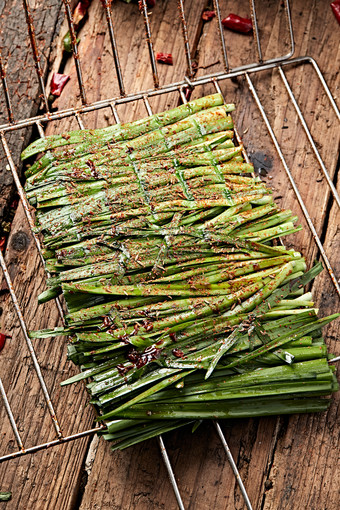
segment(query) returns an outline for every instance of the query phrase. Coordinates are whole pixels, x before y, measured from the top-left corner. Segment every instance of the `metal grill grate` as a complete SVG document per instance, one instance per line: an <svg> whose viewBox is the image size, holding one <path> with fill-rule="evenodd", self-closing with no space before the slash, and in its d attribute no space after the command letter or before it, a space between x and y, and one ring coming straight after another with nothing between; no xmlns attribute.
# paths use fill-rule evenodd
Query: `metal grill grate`
<svg viewBox="0 0 340 510"><path fill-rule="evenodd" d="M287 54L264 61L257 18L255 0L249 0L254 30L254 41L258 60L241 67L230 69L228 59L228 50L221 23L222 18L219 0L214 0L214 6L217 14L216 21L223 58L223 71L201 77L194 77L193 68L194 63L191 54L183 0L178 0L178 9L183 35L184 51L187 62L187 73L183 80L161 86L153 46L150 20L146 0L139 2L141 14L145 25L145 36L148 49L154 88L131 94L125 94L125 88L115 35L110 0L101 0L105 12L120 96L87 104L81 63L71 9L70 0L63 0L70 33L73 54L82 106L55 112L49 111L48 94L45 87L33 22L28 0L23 1L35 68L41 91L43 113L31 118L17 119L11 105L11 100L7 85L6 72L0 54L0 71L5 102L8 113L8 123L0 125L0 135L3 148L21 200L38 250L43 261L40 241L34 230L34 223L30 210L6 136L12 131L35 126L42 137L46 126L54 121L69 117L75 118L80 129L84 129L82 117L86 113L110 107L116 122L120 122L116 106L132 102L143 102L147 113L152 114L149 98L176 92L182 102L186 102L186 91L211 83L217 92L221 92L221 85L236 77L243 76L267 128L275 148L307 222L320 254L327 268L338 295L340 296L340 288L327 254L298 188L298 184L294 179L255 86L252 77L276 68L280 78L296 111L297 118L304 130L335 201L340 207L340 200L331 177L319 153L316 142L313 137L286 76L285 69L294 66L311 67L327 97L329 103L340 121L339 110L316 62L310 57L292 58L294 53L294 40L290 13L289 0L285 0L284 7L290 50ZM56 439L46 443L25 448L3 385L0 378L0 391L19 449L11 454L0 456L0 462L38 451L42 449L93 434L104 427L98 427L64 437L62 432L31 341L29 337L19 302L15 293L3 255L0 250L0 263L29 352L45 398L55 432ZM219 423L215 423L215 427L244 498L247 509L252 507ZM175 477L162 437L158 437L158 441L161 453L180 509L185 509ZM63 312L60 302L55 301L62 318ZM243 155L248 162L247 154Z"/></svg>

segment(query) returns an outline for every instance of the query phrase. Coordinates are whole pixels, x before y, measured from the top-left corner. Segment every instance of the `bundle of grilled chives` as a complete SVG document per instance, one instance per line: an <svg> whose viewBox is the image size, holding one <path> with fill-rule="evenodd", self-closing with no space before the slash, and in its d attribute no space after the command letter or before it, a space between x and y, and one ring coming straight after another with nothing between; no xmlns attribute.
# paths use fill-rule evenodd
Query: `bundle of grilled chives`
<svg viewBox="0 0 340 510"><path fill-rule="evenodd" d="M198 419L240 417L325 410L331 401L325 397L338 388L320 329L338 315L319 319L310 293L302 289L321 271L321 263L306 272L306 264L300 253L275 245L272 240L299 230L292 212L280 210L273 201L270 189L252 174L253 166L243 161L242 148L233 144L232 104L224 105L221 95L215 94L133 123L51 136L33 143L23 153L22 158L44 153L27 171L26 195L36 208L36 229L43 234L46 267L54 275L48 281L48 289L38 298L43 302L63 292L68 308L66 328L33 332L30 336L42 338L57 334L70 335L69 358L80 366L81 372L63 384L86 379L90 395L107 427L106 439L115 441L115 448L122 448Z"/></svg>

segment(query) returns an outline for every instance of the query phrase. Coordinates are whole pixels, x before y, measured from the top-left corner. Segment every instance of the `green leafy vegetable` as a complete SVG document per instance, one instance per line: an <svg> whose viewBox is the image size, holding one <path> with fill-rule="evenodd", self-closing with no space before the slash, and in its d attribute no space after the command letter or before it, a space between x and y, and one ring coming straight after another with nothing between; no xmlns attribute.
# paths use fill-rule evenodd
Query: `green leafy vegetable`
<svg viewBox="0 0 340 510"><path fill-rule="evenodd" d="M52 276L47 282L48 288L39 298L41 303L63 293L68 309L65 327L29 333L32 337L43 338L56 335L70 335L69 358L80 366L80 373L63 382L69 384L85 379L92 402L99 411L98 420L106 422L105 439L115 441L115 448L123 448L172 429L207 418L227 418L321 411L328 407L331 394L338 388L320 329L339 315L319 319L310 293L303 289L322 269L321 263L308 270L303 255L273 241L301 229L293 212L280 210L273 201L271 190L254 174L252 165L243 161L242 147L234 144L232 112L235 105L224 105L221 95L215 94L132 123L94 130L75 131L38 140L24 150L22 160L42 152L41 157L27 171L26 195L36 208L36 230L43 235L46 266Z"/></svg>

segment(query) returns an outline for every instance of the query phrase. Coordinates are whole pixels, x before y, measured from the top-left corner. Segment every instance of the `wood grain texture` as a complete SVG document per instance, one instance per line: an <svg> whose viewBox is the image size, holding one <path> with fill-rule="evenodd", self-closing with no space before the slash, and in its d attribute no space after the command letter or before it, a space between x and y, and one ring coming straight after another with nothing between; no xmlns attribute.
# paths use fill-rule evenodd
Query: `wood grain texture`
<svg viewBox="0 0 340 510"><path fill-rule="evenodd" d="M18 493L8 505L9 509L32 507L45 495L41 508L92 510L97 509L131 510L176 509L177 505L155 439L121 452L110 452L110 446L102 440L94 444L95 454L90 463L86 454L87 440L82 440L0 467L4 482L3 490L12 489ZM305 508L315 510L334 510L338 508L338 492L340 471L337 467L337 446L340 432L338 394L329 411L321 415L317 415L230 421L221 424L255 510L273 510ZM339 273L339 218L325 182L276 70L251 76L285 156L332 263ZM212 424L206 422L193 435L188 427L166 435L164 439L186 508L191 510L216 509L244 509L243 500ZM220 84L228 102L236 101L235 120L252 161L274 190L274 196L284 208L292 208L305 228L286 243L303 252L309 264L319 255L280 161L244 79L238 78ZM302 0L292 0L292 9L297 55L309 54L316 58L332 90L339 90L339 52L336 20L321 0L314 0L307 9ZM99 0L93 0L87 21L80 33L80 53L88 101L117 96L118 88L105 19ZM309 66L287 69L287 77L305 114L322 156L336 182L339 135L335 118ZM91 426L93 415L89 408L83 409L87 399L82 384L59 391L59 381L76 370L65 361L65 343L61 339L35 341L44 373L55 398L57 410L64 410L63 423L65 430L74 432ZM127 92L153 87L142 18L136 5L117 2L113 6L115 31ZM25 387L23 394L8 391L18 418L20 408L24 411L24 422L34 424L22 433L26 441L48 437L48 413L37 405L43 401L28 361L21 362L25 347L20 336L20 353L14 340L8 341L1 361L0 374L6 373L6 390L14 380L14 389ZM55 308L47 304L44 313L37 310L36 297L42 287L43 276L32 239L28 248L18 253L10 247L6 255L30 327L37 328L58 323ZM158 2L150 17L155 51L172 52L176 61L173 67L159 66L161 84L183 78L186 65L176 1ZM215 21L203 24L199 19L206 2L187 0L185 4L192 55L198 61L197 75L204 75L224 69ZM262 47L266 59L288 50L284 14L279 1L267 0L258 6ZM225 31L231 66L249 63L256 57L252 38ZM315 300L322 316L337 311L337 300L328 276L325 271L313 286ZM55 105L60 109L81 104L74 64L70 58L63 71L72 77ZM112 111L104 109L81 116L86 127L104 126L113 122ZM141 101L117 107L123 122L146 115L146 110ZM10 311L9 296L4 293L3 326L19 338L15 317ZM177 93L150 99L151 106L156 111L175 106L178 101ZM247 2L221 2L223 16L231 12L248 15ZM71 118L49 124L47 134L78 128L75 120ZM333 352L340 354L336 339L339 335L339 321L326 328L327 340ZM12 230L12 237L22 230L30 237L23 215L19 209ZM2 409L6 437L1 436L0 447L13 448L13 438ZM194 90L193 97L214 92L214 87L208 85ZM86 471L81 469L87 458Z"/></svg>
<svg viewBox="0 0 340 510"><path fill-rule="evenodd" d="M0 374L19 430L25 447L29 447L55 439L55 433L42 391L26 344L16 316L6 284L2 279L1 290L1 330L12 336L6 343L0 358ZM86 445L86 439L75 443L61 446L0 465L1 486L13 491L13 498L6 506L13 509L29 507L47 509L56 504L61 508L72 508L71 504L78 484L78 480ZM37 295L44 289L45 276L30 229L20 204L13 225L6 256L9 272L28 328L32 330L60 325L60 319L54 302L39 306L37 302ZM87 407L84 386L60 388L60 382L76 369L67 361L65 341L61 337L44 340L33 340L39 363L58 418L65 436L91 427L93 422L93 411ZM1 424L0 451L4 454L9 454L18 449L2 403L0 413Z"/></svg>
<svg viewBox="0 0 340 510"><path fill-rule="evenodd" d="M30 44L29 37L22 0L5 0L0 3L0 49L7 80L8 90L12 105L14 120L19 120L36 115L41 103L40 90L32 53L28 49ZM42 2L35 0L29 2L33 20L43 76L47 75L50 51L55 33L59 26L61 5L59 0L49 0ZM6 168L5 156L1 145L0 154L0 235L2 235L1 228L6 228L2 221L7 219L8 213L8 206L14 194L14 186L11 174ZM17 131L7 135L7 140L12 151L14 161L21 176L22 166L20 162L20 153L26 145L32 133L31 129ZM0 102L0 124L8 123L8 117L4 94L1 87Z"/></svg>

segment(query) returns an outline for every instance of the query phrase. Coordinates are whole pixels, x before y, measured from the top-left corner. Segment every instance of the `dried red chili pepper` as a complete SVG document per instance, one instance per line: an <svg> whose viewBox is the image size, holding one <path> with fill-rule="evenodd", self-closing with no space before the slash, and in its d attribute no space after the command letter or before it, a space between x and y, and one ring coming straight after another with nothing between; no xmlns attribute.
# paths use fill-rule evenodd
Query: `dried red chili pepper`
<svg viewBox="0 0 340 510"><path fill-rule="evenodd" d="M77 30L80 23L85 16L87 12L87 10L90 4L90 0L81 0L76 6L73 12L73 22L76 30Z"/></svg>
<svg viewBox="0 0 340 510"><path fill-rule="evenodd" d="M11 336L3 334L4 333L0 333L0 351L4 348L6 340L6 338L11 338Z"/></svg>
<svg viewBox="0 0 340 510"><path fill-rule="evenodd" d="M252 25L252 20L247 18L243 18L237 15L231 13L225 18L222 21L223 26L226 28L237 32L246 34L251 32L253 28Z"/></svg>
<svg viewBox="0 0 340 510"><path fill-rule="evenodd" d="M58 73L54 73L52 77L51 84L51 94L54 96L59 97L64 87L69 80L70 76Z"/></svg>
<svg viewBox="0 0 340 510"><path fill-rule="evenodd" d="M330 4L331 7L335 17L339 24L340 24L340 0L336 0Z"/></svg>
<svg viewBox="0 0 340 510"><path fill-rule="evenodd" d="M202 19L205 21L209 21L215 17L216 15L215 11L204 11L202 14Z"/></svg>
<svg viewBox="0 0 340 510"><path fill-rule="evenodd" d="M157 53L156 54L156 58L157 62L164 63L169 65L173 65L173 59L172 54L168 54L159 52Z"/></svg>
<svg viewBox="0 0 340 510"><path fill-rule="evenodd" d="M6 239L6 237L4 236L0 238L0 250L3 251L5 245Z"/></svg>

